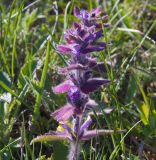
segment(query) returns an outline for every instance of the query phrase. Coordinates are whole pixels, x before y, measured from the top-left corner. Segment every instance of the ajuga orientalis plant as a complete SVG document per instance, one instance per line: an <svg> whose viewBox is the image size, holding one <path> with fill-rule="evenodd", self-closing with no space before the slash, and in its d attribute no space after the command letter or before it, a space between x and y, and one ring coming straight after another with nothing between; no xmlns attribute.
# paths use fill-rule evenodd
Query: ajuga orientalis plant
<svg viewBox="0 0 156 160"><path fill-rule="evenodd" d="M72 28L66 30L64 36L66 44L60 44L57 46L57 50L60 54L65 55L69 55L70 59L68 62L67 67L59 69L59 73L65 76L65 81L58 85L53 88L53 92L57 94L63 93L67 93L67 104L57 110L51 114L56 121L58 121L62 128L62 129L39 136L32 140L32 142L44 141L61 140L66 140L70 143L68 159L71 160L77 160L79 156L80 150L80 145L82 141L86 141L99 135L102 135L108 133L113 133L113 130L93 129L89 129L92 122L92 120L88 113L93 109L97 108L97 103L90 98L89 94L95 91L103 85L110 83L110 80L99 77L94 77L94 71L98 72L104 62L98 62L97 58L93 57L92 52L96 53L102 51L106 49L106 43L99 40L104 36L103 32L103 28L109 26L107 22L108 16L101 16L101 8L93 9L90 13L85 10L80 10L77 6L74 10L74 15L81 21L73 23ZM121 131L115 131L119 133Z"/></svg>

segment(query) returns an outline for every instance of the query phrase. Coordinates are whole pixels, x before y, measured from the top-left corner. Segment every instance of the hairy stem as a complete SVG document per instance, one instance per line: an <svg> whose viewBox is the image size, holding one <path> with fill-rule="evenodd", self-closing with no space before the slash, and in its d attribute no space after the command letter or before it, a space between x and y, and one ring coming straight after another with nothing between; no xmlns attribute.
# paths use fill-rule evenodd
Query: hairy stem
<svg viewBox="0 0 156 160"><path fill-rule="evenodd" d="M70 151L68 156L68 160L78 160L80 149L80 145L78 141L74 142L71 142L70 145Z"/></svg>
<svg viewBox="0 0 156 160"><path fill-rule="evenodd" d="M80 150L79 135L80 128L81 122L81 118L83 117L76 116L73 122L74 124L73 123L74 129L73 127L75 137L75 141L72 141L70 144L70 149L68 157L68 160L78 160Z"/></svg>

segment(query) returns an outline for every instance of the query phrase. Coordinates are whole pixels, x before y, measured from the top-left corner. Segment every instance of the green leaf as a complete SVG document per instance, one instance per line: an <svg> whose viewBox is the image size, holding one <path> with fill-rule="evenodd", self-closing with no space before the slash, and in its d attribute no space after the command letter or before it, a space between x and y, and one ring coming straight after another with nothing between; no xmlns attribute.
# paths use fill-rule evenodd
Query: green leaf
<svg viewBox="0 0 156 160"><path fill-rule="evenodd" d="M138 108L140 115L141 121L145 124L143 125L148 125L149 123L149 118L150 108L145 104L147 103L142 102L138 101L140 100L134 99L134 103L138 106Z"/></svg>
<svg viewBox="0 0 156 160"><path fill-rule="evenodd" d="M11 81L7 73L2 71L0 71L0 83L2 83L9 88L11 87ZM7 89L1 88L0 89L3 91Z"/></svg>
<svg viewBox="0 0 156 160"><path fill-rule="evenodd" d="M137 102L139 109L141 119L144 124L147 125L149 124L149 120L150 108L149 100L144 91L142 86L137 77L135 77L138 87L142 95L144 102L142 103L138 101Z"/></svg>
<svg viewBox="0 0 156 160"><path fill-rule="evenodd" d="M24 76L31 77L31 75L35 69L37 65L37 60L35 59L31 59L25 63L22 68L19 76L18 83L18 87L19 89L23 89L24 85L25 87L26 82L24 78Z"/></svg>
<svg viewBox="0 0 156 160"><path fill-rule="evenodd" d="M0 51L4 65L4 66L6 69L9 75L10 75L10 71L8 63L5 55L1 45L0 46Z"/></svg>
<svg viewBox="0 0 156 160"><path fill-rule="evenodd" d="M2 92L6 91L10 93L16 97L18 97L18 96L11 88L11 81L7 73L3 72L0 72L0 92L4 93Z"/></svg>
<svg viewBox="0 0 156 160"><path fill-rule="evenodd" d="M149 122L149 112L150 110L148 106L144 103L140 106L141 114L141 118L144 124L147 125Z"/></svg>
<svg viewBox="0 0 156 160"><path fill-rule="evenodd" d="M130 80L128 84L128 90L126 95L126 99L127 103L130 103L131 102L133 97L136 95L137 89L137 85L135 80L133 76L132 77L131 75Z"/></svg>
<svg viewBox="0 0 156 160"><path fill-rule="evenodd" d="M23 21L23 24L25 32L28 32L29 29L34 22L37 18L37 9L38 8L34 9L31 13L29 12L26 13Z"/></svg>
<svg viewBox="0 0 156 160"><path fill-rule="evenodd" d="M53 144L54 152L54 160L67 160L68 149L67 146L65 146L62 142L58 141Z"/></svg>

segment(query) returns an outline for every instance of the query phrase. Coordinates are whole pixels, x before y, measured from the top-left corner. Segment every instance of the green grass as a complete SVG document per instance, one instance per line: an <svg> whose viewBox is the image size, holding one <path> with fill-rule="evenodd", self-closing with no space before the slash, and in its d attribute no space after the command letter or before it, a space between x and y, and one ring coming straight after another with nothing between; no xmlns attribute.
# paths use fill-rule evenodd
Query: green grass
<svg viewBox="0 0 156 160"><path fill-rule="evenodd" d="M156 159L156 41L156 23L155 16L156 4L155 0L135 0L128 0L93 1L89 0L83 1L73 0L69 1L61 0L54 2L50 0L43 1L37 0L32 2L28 0L0 0L0 159L15 160L19 159L22 160L38 159L42 160L49 159L56 160L65 159L68 148L67 142L54 142L36 143L30 146L31 140L38 135L43 134L51 130L56 130L57 124L50 115L55 109L64 104L66 100L64 95L55 95L51 88L64 79L58 73L58 68L67 64L68 57L61 56L56 50L56 45L64 42L63 34L66 29L71 26L73 22L77 20L73 15L73 10L74 6L78 6L90 10L100 5L102 6L103 12L109 15L110 28L104 30L105 37L103 39L109 47L106 51L94 55L99 57L99 61L103 61L106 67L106 71L102 76L111 78L111 84L101 89L95 94L91 95L99 104L98 108L104 113L99 117L95 111L93 116L94 122L93 127L113 129L126 129L127 133L101 136L84 143L81 154L81 159L112 160L120 159L127 160L134 160L145 159L149 160ZM112 107L115 109L108 115L103 112L103 108ZM110 59L111 63L116 65L111 67L106 65L106 59Z"/></svg>

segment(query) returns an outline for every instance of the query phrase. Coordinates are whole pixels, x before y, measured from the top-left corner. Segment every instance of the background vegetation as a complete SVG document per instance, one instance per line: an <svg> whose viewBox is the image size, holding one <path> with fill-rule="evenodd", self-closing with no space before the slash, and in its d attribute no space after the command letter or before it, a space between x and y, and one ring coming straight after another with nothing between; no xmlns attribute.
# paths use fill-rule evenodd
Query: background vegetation
<svg viewBox="0 0 156 160"><path fill-rule="evenodd" d="M103 9L103 14L108 14L110 26L106 31L104 41L107 40L111 43L110 47L99 55L95 54L95 56L104 61L109 58L112 62L113 66L108 68L103 76L109 77L112 81L110 85L101 89L91 96L99 103L99 109L104 114L97 116L95 112L93 116L94 122L92 127L114 129L127 129L127 133L119 135L115 134L99 137L83 144L81 155L81 159L100 160L110 159L111 160L121 159L126 160L136 160L141 159L152 160L156 160L156 41L156 0L87 0L83 1L75 0L60 0L56 1L48 0L43 1L41 0L32 1L28 0L0 0L0 159L5 160L28 160L35 159L46 160L44 159L64 160L66 156L68 148L65 142L36 143L30 146L31 140L38 135L43 134L51 130L55 130L58 124L50 117L50 113L65 103L65 95L53 95L51 87L61 82L63 78L57 72L58 66L64 66L69 57L63 57L56 52L56 45L64 42L63 35L65 29L71 26L73 22L77 20L73 15L73 10L74 6L89 10L100 5ZM114 110L108 115L102 111L109 106Z"/></svg>

